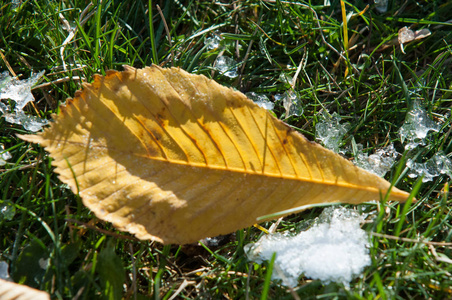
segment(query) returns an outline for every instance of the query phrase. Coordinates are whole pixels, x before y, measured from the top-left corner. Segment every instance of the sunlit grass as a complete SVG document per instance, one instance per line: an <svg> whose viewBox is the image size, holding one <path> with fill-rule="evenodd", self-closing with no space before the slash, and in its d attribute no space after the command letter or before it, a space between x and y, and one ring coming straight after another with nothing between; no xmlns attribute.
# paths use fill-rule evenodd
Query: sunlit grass
<svg viewBox="0 0 452 300"><path fill-rule="evenodd" d="M243 1L232 4L208 1L152 1L151 14L147 1L103 1L89 6L86 1L73 0L69 2L39 0L0 4L0 50L4 57L0 61L1 71L7 71L9 66L21 78L28 78L32 71L46 71L41 87L34 90L36 111L29 103L27 113L47 118L58 111L58 107L96 73L104 74L109 69L121 70L124 64L138 67L158 63L163 67L178 66L192 73L203 74L243 92L265 93L272 100L292 87L279 76L293 76L301 65L294 89L302 103L304 115L284 120L312 140L322 112L335 112L352 125L344 140L344 145L350 145L353 139L369 153L392 142L400 153L422 163L441 150L448 155L452 150L450 111L452 96L451 48L452 34L450 20L452 4L446 1L411 3L392 1L387 13L378 13L373 6L345 4L346 27L339 1L327 6L279 1ZM20 141L15 135L27 133L21 126L10 124L0 117L0 141L12 155L5 166L0 166L0 260L8 262L13 280L50 292L54 298L90 299L97 296L118 299L169 298L174 295L180 298L257 299L292 299L293 295L284 287L269 279L268 265L248 263L242 246L258 239L263 233L254 227L241 230L216 247L203 245L169 246L140 241L97 219L53 173L51 160L41 147ZM451 201L447 175L438 176L431 182L422 183L408 176L403 161L384 177L405 190L414 190L417 201L404 206L396 203L360 205L358 209L373 216L363 227L372 236L371 245L372 265L348 287L334 283L328 284L302 277L294 291L301 298L407 299L414 298L452 298L451 262L452 254ZM414 99L418 99L434 121L441 123L441 131L429 134L428 144L405 153L398 131ZM404 45L404 54L397 44L390 44L402 26L431 29L431 36ZM308 226L322 209L316 208L284 218L277 230L299 230ZM239 76L232 80L214 70L214 61L221 54L237 60ZM223 38L218 48L208 49L205 40L220 33ZM286 113L281 102L277 102L273 112L279 117ZM348 30L349 41L344 41L344 28Z"/></svg>

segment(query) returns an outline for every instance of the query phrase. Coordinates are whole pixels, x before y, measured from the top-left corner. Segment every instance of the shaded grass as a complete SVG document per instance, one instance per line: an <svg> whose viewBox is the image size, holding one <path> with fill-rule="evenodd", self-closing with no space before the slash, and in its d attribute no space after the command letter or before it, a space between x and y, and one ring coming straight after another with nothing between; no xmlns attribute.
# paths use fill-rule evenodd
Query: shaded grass
<svg viewBox="0 0 452 300"><path fill-rule="evenodd" d="M421 162L431 157L440 150L450 154L452 145L450 120L451 90L451 25L447 22L452 10L451 2L439 1L421 4L392 1L387 13L378 14L372 6L366 12L364 3L346 4L349 52L344 52L344 29L339 1L333 1L331 6L311 6L306 3L288 4L282 1L242 1L233 5L206 1L152 1L152 14L148 13L150 2L136 1L95 3L80 17L88 3L76 0L62 3L55 1L39 0L20 3L17 8L10 2L0 6L0 50L5 57L0 63L2 70L7 70L7 63L22 78L27 78L31 71L47 70L43 81L48 84L34 91L36 109L28 105L28 113L48 118L67 97L71 97L80 86L81 81L91 81L94 74L120 68L124 64L140 67L154 63L164 66L178 66L190 72L205 75L244 92L253 91L273 97L290 89L290 84L280 79L280 75L293 76L301 62L302 69L294 87L302 102L304 113L299 117L290 117L286 121L314 141L314 129L322 111L337 112L352 126L344 142L350 144L352 137L369 152L393 142L400 153L404 150L397 133L413 100L418 98L434 120L441 123L441 132L430 135L429 144L404 154ZM242 229L219 246L163 246L156 243L140 242L96 219L81 203L80 199L58 180L50 164L51 160L41 148L18 140L15 135L26 133L22 127L10 124L0 117L0 140L14 157L0 169L0 237L1 260L8 262L13 280L50 292L54 298L86 298L99 297L139 299L147 297L168 299L177 292L180 298L242 298L293 299L287 289L267 279L268 266L249 263L244 255L243 245L259 238L263 233L255 228ZM418 201L410 204L383 203L378 205L362 205L356 208L371 215L363 228L373 234L371 247L372 265L348 287L302 278L295 292L302 298L404 299L417 298L451 298L451 204L447 176L439 176L434 181L421 184L415 194ZM404 54L397 45L390 44L402 26L411 26L415 29L430 28L432 36L404 45ZM314 209L284 219L278 230L297 231L307 227L321 210ZM238 61L239 78L230 79L213 70L214 60L222 53ZM402 161L399 172L395 170L385 178L396 181L399 188L412 191L417 181L408 177ZM219 48L209 50L205 43L207 38L220 33L224 36ZM65 20L76 33L60 55L61 47L70 33L64 26ZM274 113L284 117L283 103L277 102ZM169 33L165 31L164 21L168 24ZM156 5L163 11L159 15Z"/></svg>

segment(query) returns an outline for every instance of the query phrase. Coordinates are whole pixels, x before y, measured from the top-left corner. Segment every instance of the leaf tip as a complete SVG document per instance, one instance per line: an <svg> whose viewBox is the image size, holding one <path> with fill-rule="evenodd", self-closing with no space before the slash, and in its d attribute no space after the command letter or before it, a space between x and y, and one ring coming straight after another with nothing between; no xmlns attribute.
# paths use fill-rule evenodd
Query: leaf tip
<svg viewBox="0 0 452 300"><path fill-rule="evenodd" d="M122 66L124 69L124 71L129 72L136 72L137 69L131 66L127 65L122 65Z"/></svg>
<svg viewBox="0 0 452 300"><path fill-rule="evenodd" d="M26 135L20 134L16 134L17 137L27 142L29 142L37 144L42 142L42 138L40 134L24 134Z"/></svg>
<svg viewBox="0 0 452 300"><path fill-rule="evenodd" d="M389 197L388 200L393 201L401 202L402 203L406 201L407 201L410 196L410 193L407 192L399 189L395 187L392 187L390 191ZM417 199L413 198L413 202L417 201L415 200Z"/></svg>

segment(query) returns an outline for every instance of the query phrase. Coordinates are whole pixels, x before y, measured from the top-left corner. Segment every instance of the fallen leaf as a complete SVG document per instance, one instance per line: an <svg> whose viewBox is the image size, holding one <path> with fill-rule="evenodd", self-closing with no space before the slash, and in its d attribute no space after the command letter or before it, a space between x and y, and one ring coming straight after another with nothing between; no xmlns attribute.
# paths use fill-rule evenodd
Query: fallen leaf
<svg viewBox="0 0 452 300"><path fill-rule="evenodd" d="M414 31L405 26L398 31L398 42L400 45L400 47L403 54L404 52L405 54L403 45L414 40L422 39L430 35L432 33L427 29L426 28L416 31Z"/></svg>
<svg viewBox="0 0 452 300"><path fill-rule="evenodd" d="M412 41L422 39L427 37L431 34L430 30L425 28L417 31L414 31L405 26L405 27L399 29L397 37L396 37L385 43L378 46L377 49L372 48L368 51L376 51L380 52L386 49L391 48L396 45L400 46L402 53L404 53L404 44L408 43Z"/></svg>
<svg viewBox="0 0 452 300"><path fill-rule="evenodd" d="M427 29L426 28L416 31L414 31L410 29L405 26L398 31L398 40L400 44L408 43L409 42L427 37L427 36L431 35L431 32Z"/></svg>
<svg viewBox="0 0 452 300"><path fill-rule="evenodd" d="M1 279L0 280L0 299L5 300L50 300L50 297L48 293L23 285Z"/></svg>
<svg viewBox="0 0 452 300"><path fill-rule="evenodd" d="M356 204L371 200L377 200L389 190L390 182L361 169L334 153L307 139L254 103L241 93L220 85L204 76L190 74L178 68L165 69L155 66L138 69L127 66L123 72L109 71L105 77L96 75L92 84L83 84L83 90L76 92L74 99L69 99L59 114L53 116L54 122L40 134L21 136L24 140L41 144L51 155L60 180L70 186L74 193L79 193L84 202L99 218L113 223L118 229L135 234L139 239L150 239L165 243L187 244L203 238L225 234L253 225L258 217L309 204L339 202ZM393 187L388 200L405 201L409 194Z"/></svg>

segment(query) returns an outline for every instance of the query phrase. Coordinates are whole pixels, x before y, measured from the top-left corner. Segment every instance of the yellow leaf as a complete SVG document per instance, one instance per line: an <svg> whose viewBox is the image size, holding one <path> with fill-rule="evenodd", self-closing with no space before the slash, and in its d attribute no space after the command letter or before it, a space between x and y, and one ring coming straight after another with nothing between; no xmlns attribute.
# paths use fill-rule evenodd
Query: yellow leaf
<svg viewBox="0 0 452 300"><path fill-rule="evenodd" d="M121 230L131 232L141 239L150 239L165 243L186 244L210 236L229 233L256 223L258 217L309 204L335 202L360 203L371 200L379 200L391 186L386 180L363 170L331 151L311 142L237 91L222 86L203 76L190 74L177 68L166 69L152 66L143 69L125 68L124 72L110 71L105 77L95 76L93 84L87 84L61 107L61 114L53 116L55 123L38 135L20 136L25 140L41 144L50 154L60 179L82 197L83 201L99 218L111 222ZM393 188L389 200L402 201L409 197L406 192Z"/></svg>
<svg viewBox="0 0 452 300"><path fill-rule="evenodd" d="M50 296L47 292L41 291L27 286L4 280L5 279L0 279L0 299L5 300L50 300Z"/></svg>

